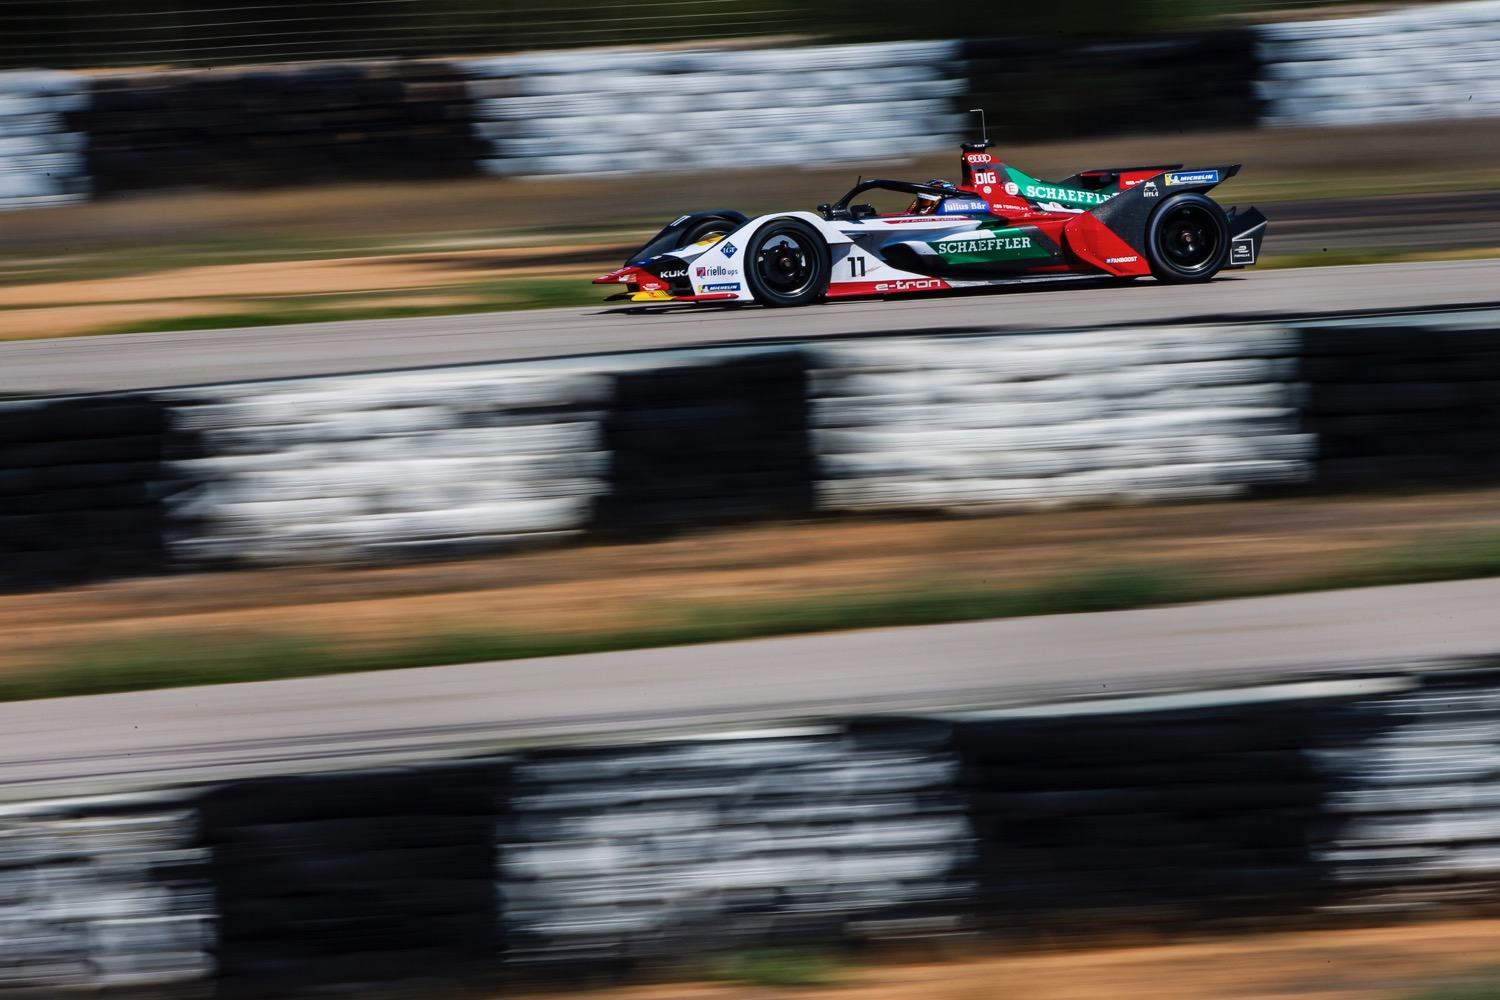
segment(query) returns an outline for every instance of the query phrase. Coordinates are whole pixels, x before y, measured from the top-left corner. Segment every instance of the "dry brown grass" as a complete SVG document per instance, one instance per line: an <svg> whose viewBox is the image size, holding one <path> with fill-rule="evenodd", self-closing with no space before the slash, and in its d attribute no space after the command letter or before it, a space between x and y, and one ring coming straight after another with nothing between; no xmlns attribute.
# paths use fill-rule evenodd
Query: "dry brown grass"
<svg viewBox="0 0 1500 1000"><path fill-rule="evenodd" d="M705 608L779 606L822 598L959 587L1019 590L1122 565L1259 590L1318 576L1357 575L1359 567L1399 549L1428 553L1478 537L1500 537L1500 489L1437 495L1269 500L1226 504L1036 512L963 519L865 519L758 525L698 532L641 544L597 544L460 561L357 569L312 567L185 575L119 581L31 594L0 595L0 620L7 623L0 668L50 663L81 647L165 634L214 634L310 637L348 648L381 648L440 634L560 634L672 625Z"/></svg>
<svg viewBox="0 0 1500 1000"><path fill-rule="evenodd" d="M1067 948L1002 956L971 955L947 960L864 965L847 971L832 985L807 988L782 988L697 982L569 993L573 1000L760 1000L771 996L792 1000L1167 1000L1388 1000L1410 994L1430 983L1493 964L1500 955L1500 920L1444 921L1396 927L1271 934L1131 947Z"/></svg>

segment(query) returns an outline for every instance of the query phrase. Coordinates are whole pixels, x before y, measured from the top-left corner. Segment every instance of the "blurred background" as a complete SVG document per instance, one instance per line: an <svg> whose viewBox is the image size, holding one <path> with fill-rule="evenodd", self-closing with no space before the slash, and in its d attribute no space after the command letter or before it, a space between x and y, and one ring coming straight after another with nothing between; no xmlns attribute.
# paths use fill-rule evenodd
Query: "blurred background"
<svg viewBox="0 0 1500 1000"><path fill-rule="evenodd" d="M701 642L1116 610L1385 584L1487 581L1500 571L1500 367L1492 258L1500 255L1500 3L1082 0L1064 5L678 0L632 3L381 0L192 4L175 0L0 0L0 700L0 991L120 991L184 997L441 995L628 984L631 997L867 996L1066 997L1494 997L1500 845L1500 683L1493 658L1392 663L1365 648L1355 676L1235 690L1213 663L1115 702L1046 663L1047 685L958 707L927 692L924 658L881 672L914 688L843 716L797 686L862 658L813 649L774 682ZM1001 157L1040 177L1117 163L1245 163L1223 195L1271 217L1263 274L1318 265L1449 265L1400 316L1224 316L1209 324L1084 322L1064 292L1002 298L983 320L944 321L958 300L922 301L933 337L830 310L838 336L817 338L789 318L770 347L722 347L764 312L714 314L715 328L665 327L679 349L566 357L550 336L621 323L587 283L686 210L811 208L866 176L949 177L982 108ZM587 684L512 660L671 647L705 648L675 676L648 658ZM430 317L474 314L475 364L432 368ZM719 702L699 717L651 714L696 680ZM404 669L483 662L494 670L477 690ZM1483 590L1452 606L1492 630L1494 598ZM264 681L246 696L151 689ZM1343 303L1351 267L1307 283ZM185 376L187 353L219 350L208 375ZM986 670L1007 650L971 643ZM516 363L507 336L542 357Z"/></svg>
<svg viewBox="0 0 1500 1000"><path fill-rule="evenodd" d="M1280 14L1339 6L1289 0L1119 0L1081 0L1060 11L1036 5L928 5L920 9L886 0L808 5L747 0L679 0L642 4L494 2L490 0L360 0L200 5L177 2L119 2L115 0L4 0L0 12L7 29L0 43L0 67L92 68L160 64L198 66L311 59L442 57L546 48L738 39L760 36L802 36L835 42L1027 35L1100 39L1199 28L1234 19L1271 19ZM1382 6L1364 3L1361 12Z"/></svg>

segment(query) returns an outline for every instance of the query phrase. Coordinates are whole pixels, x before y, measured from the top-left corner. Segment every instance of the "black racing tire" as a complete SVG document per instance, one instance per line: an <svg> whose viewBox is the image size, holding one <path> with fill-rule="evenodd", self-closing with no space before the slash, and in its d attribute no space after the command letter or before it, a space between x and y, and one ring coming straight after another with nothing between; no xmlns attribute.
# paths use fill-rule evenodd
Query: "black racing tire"
<svg viewBox="0 0 1500 1000"><path fill-rule="evenodd" d="M716 242L726 236L741 224L724 217L715 216L698 220L684 234L683 246L688 246L714 237Z"/></svg>
<svg viewBox="0 0 1500 1000"><path fill-rule="evenodd" d="M1147 258L1152 272L1158 280L1171 283L1196 283L1209 281L1226 265L1230 251L1230 236L1226 213L1211 199L1196 192L1185 192L1168 198L1153 213L1147 228Z"/></svg>
<svg viewBox="0 0 1500 1000"><path fill-rule="evenodd" d="M831 258L826 242L814 228L797 219L784 218L770 221L756 233L745 249L745 263L747 283L756 300L770 307L800 306L814 302L826 293L831 273Z"/></svg>

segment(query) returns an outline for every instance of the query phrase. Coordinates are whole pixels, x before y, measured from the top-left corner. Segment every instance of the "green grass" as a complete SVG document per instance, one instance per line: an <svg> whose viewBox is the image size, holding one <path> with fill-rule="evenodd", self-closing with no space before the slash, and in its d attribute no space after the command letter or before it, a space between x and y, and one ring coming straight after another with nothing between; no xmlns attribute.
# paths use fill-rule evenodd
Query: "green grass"
<svg viewBox="0 0 1500 1000"><path fill-rule="evenodd" d="M1378 249L1372 250L1337 250L1294 254L1265 256L1255 265L1262 270L1414 262L1436 260L1479 260L1500 256L1500 247L1460 249L1431 248L1424 250Z"/></svg>
<svg viewBox="0 0 1500 1000"><path fill-rule="evenodd" d="M1472 972L1467 975L1438 983L1405 995L1401 1000L1500 1000L1500 967L1490 967Z"/></svg>
<svg viewBox="0 0 1500 1000"><path fill-rule="evenodd" d="M830 953L805 947L783 947L753 950L734 956L712 966L708 970L709 977L734 983L763 987L794 988L825 986L835 982L843 964Z"/></svg>
<svg viewBox="0 0 1500 1000"><path fill-rule="evenodd" d="M137 322L113 326L95 333L116 334L271 326L321 322L422 317L599 304L603 296L583 278L518 278L450 286L430 286L390 294L403 299L422 296L445 297L462 296L466 301L452 302L381 304L381 296L356 293L267 299L263 309Z"/></svg>
<svg viewBox="0 0 1500 1000"><path fill-rule="evenodd" d="M133 641L78 648L41 667L0 675L0 700L17 700L426 666L661 647L821 632L1160 606L1194 601L1500 575L1500 532L1454 534L1428 544L1395 546L1330 573L1295 575L1265 583L1209 578L1186 565L1167 569L1123 565L1061 578L1028 588L914 586L909 590L869 593L838 593L791 602L762 604L689 603L672 622L617 630L560 634L447 633L379 649L351 650L322 639L303 636L262 637L231 634L162 634Z"/></svg>

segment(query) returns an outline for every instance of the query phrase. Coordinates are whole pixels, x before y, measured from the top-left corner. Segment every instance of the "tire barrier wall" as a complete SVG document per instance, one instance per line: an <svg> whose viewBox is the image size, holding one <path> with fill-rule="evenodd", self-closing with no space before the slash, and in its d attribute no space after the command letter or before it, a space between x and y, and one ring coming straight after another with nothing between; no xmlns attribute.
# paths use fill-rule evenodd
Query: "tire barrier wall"
<svg viewBox="0 0 1500 1000"><path fill-rule="evenodd" d="M87 106L89 79L79 74L41 71L0 72L0 210L51 206L86 201L91 191L86 158L87 136L67 121L68 116Z"/></svg>
<svg viewBox="0 0 1500 1000"><path fill-rule="evenodd" d="M1500 116L1500 1L1484 0L1440 5L1425 4L1378 15L1262 26L1256 29L1260 69L1254 90L1265 103L1261 122L1274 126L1364 125L1437 119Z"/></svg>
<svg viewBox="0 0 1500 1000"><path fill-rule="evenodd" d="M1500 312L1478 311L1362 320L1129 328L1037 334L900 337L637 354L213 386L0 404L0 583L31 586L170 568L446 557L563 540L591 531L625 536L659 534L682 526L872 510L971 510L1043 505L1226 498L1262 491L1346 489L1408 483L1494 482L1500 475Z"/></svg>
<svg viewBox="0 0 1500 1000"><path fill-rule="evenodd" d="M973 839L954 785L958 760L947 750L860 739L832 728L758 738L710 740L617 748L559 749L527 755L515 764L508 816L497 826L499 893L508 964L561 969L582 963L613 965L744 948L780 941L837 940L852 927L954 914L971 891L964 876Z"/></svg>
<svg viewBox="0 0 1500 1000"><path fill-rule="evenodd" d="M250 384L168 394L175 425L198 436L201 456L173 464L169 548L176 564L329 561L453 555L566 537L592 524L594 498L606 493L609 461L600 422L613 397L613 383L607 373L518 365Z"/></svg>
<svg viewBox="0 0 1500 1000"><path fill-rule="evenodd" d="M495 825L508 800L509 763L498 759L367 772L258 779L211 789L199 800L202 846L209 854L218 904L217 997L278 996L341 985L417 984L429 995L491 969L504 946L497 934Z"/></svg>
<svg viewBox="0 0 1500 1000"><path fill-rule="evenodd" d="M1119 42L1082 44L1058 38L979 39L963 42L960 53L968 80L967 107L984 107L1002 124L1007 139L1076 138L1138 133L1174 134L1186 130L1223 130L1255 127L1260 109L1255 90L1259 70L1254 33L1236 29Z"/></svg>
<svg viewBox="0 0 1500 1000"><path fill-rule="evenodd" d="M168 503L176 474L168 470L168 462L188 460L196 453L192 434L173 430L168 401L147 393L25 400L0 400L0 587L31 586L161 570L167 561Z"/></svg>
<svg viewBox="0 0 1500 1000"><path fill-rule="evenodd" d="M806 362L800 352L777 349L763 352L729 353L727 358L711 355L681 366L622 373L615 377L614 405L604 423L604 440L610 457L608 489L596 508L596 525L619 534L648 533L687 524L724 523L771 517L791 518L807 516L815 510L813 458L809 448Z"/></svg>
<svg viewBox="0 0 1500 1000"><path fill-rule="evenodd" d="M1500 472L1500 340L1495 339L1500 317L1490 314L1466 323L1460 316L1423 322L1410 317L1394 323L1377 320L1325 324L1300 330L1302 345L1301 372L1307 388L1303 425L1317 442L1317 482L1325 488L1338 489L1408 481L1495 481Z"/></svg>
<svg viewBox="0 0 1500 1000"><path fill-rule="evenodd" d="M464 60L334 64L102 75L37 71L0 73L0 207L25 208L82 200L91 194L185 186L241 186L473 175L548 176L871 162L948 150L973 128L968 108L1003 109L1006 135L1040 138L1275 125L1342 125L1500 115L1500 1L1473 0L1366 17L1279 24L1099 45L1032 38L879 43L775 49L588 49Z"/></svg>
<svg viewBox="0 0 1500 1000"><path fill-rule="evenodd" d="M414 179L471 175L482 148L470 133L473 113L459 68L443 62L403 62L107 75L93 79L87 104L67 115L69 127L88 135L87 168L98 193L193 186L246 187L353 180Z"/></svg>
<svg viewBox="0 0 1500 1000"><path fill-rule="evenodd" d="M1183 327L981 339L920 339L836 342L811 348L813 438L820 509L944 508L1088 501L1136 501L1234 496L1257 486L1308 482L1313 476L1314 438L1299 428L1298 337L1290 330L1269 326L1214 329Z"/></svg>
<svg viewBox="0 0 1500 1000"><path fill-rule="evenodd" d="M208 865L209 853L201 844L196 797L163 794L11 806L0 809L0 993L99 990L144 990L155 996L200 997L214 972L215 921L218 911Z"/></svg>
<svg viewBox="0 0 1500 1000"><path fill-rule="evenodd" d="M954 148L968 121L953 105L966 91L957 41L932 41L774 49L665 52L649 50L605 49L502 57L465 63L478 106L475 131L491 145L483 170L504 176L658 172L707 168L795 165L892 159Z"/></svg>
<svg viewBox="0 0 1500 1000"><path fill-rule="evenodd" d="M1484 662L1377 671L1361 677L918 717L888 716L631 744L538 747L508 756L265 778L166 793L9 806L0 823L0 987L151 985L230 997L286 996L393 987L409 990L650 970L786 944L822 946L956 934L1044 940L1145 928L1194 932L1429 914L1444 906L1493 906L1499 897L1500 665Z"/></svg>

